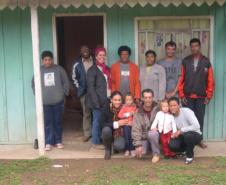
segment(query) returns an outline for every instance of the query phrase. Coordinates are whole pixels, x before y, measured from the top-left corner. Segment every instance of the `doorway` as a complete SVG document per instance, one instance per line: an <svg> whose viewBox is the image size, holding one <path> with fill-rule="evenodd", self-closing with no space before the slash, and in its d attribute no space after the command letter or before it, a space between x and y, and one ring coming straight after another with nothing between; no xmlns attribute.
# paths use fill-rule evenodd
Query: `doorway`
<svg viewBox="0 0 226 185"><path fill-rule="evenodd" d="M73 87L71 78L72 74L72 69L76 59L80 57L80 50L81 46L86 45L90 48L91 54L93 56L95 48L101 46L105 46L104 31L104 27L105 23L103 15L81 16L55 16L56 40L56 48L57 58L58 64L62 66L66 71L68 75L69 79L71 83L70 94L66 99L65 103L65 107L63 117L63 142L66 144L72 144L79 143L82 139L83 134L82 125L82 110L79 98L77 98L76 93L76 89ZM82 148L84 148L84 144Z"/></svg>

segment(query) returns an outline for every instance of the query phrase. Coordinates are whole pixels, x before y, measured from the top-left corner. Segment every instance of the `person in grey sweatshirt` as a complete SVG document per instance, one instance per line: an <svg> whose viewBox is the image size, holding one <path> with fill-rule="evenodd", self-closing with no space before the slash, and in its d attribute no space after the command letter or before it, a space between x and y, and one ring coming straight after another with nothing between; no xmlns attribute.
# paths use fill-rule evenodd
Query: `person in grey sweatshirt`
<svg viewBox="0 0 226 185"><path fill-rule="evenodd" d="M60 149L64 147L62 143L62 129L61 122L64 103L64 99L69 93L69 88L70 84L66 73L64 69L60 66L53 63L53 56L52 52L48 51L44 51L41 56L42 60L42 66L40 67L41 77L42 96L43 100L44 119L45 129L45 150L47 151L51 150L52 146L55 146ZM32 87L35 94L34 76L32 82Z"/></svg>
<svg viewBox="0 0 226 185"><path fill-rule="evenodd" d="M178 131L171 136L172 138L169 144L169 147L172 151L177 152L184 152L185 150L186 157L185 164L189 164L193 162L194 154L194 149L195 145L199 144L202 139L200 127L198 120L192 110L188 108L180 108L180 103L178 98L176 97L172 97L167 101L169 101L169 105L170 111L174 116L174 117Z"/></svg>
<svg viewBox="0 0 226 185"><path fill-rule="evenodd" d="M156 61L156 55L155 51L151 50L149 50L145 53L146 59L146 65L141 66L140 71L140 76L141 90L148 89L149 89L153 90L154 94L154 99L155 101L159 101L165 99L166 87L166 73L164 68L160 65L155 63Z"/></svg>

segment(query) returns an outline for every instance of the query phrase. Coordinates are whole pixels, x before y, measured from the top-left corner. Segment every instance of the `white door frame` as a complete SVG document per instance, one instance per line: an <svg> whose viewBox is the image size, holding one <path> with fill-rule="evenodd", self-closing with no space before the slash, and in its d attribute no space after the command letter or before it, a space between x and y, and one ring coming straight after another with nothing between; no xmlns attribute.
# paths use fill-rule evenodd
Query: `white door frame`
<svg viewBox="0 0 226 185"><path fill-rule="evenodd" d="M214 59L213 55L214 49L214 16L146 16L144 17L135 17L134 19L135 43L135 60L137 65L139 65L138 48L138 21L141 20L151 20L174 19L209 19L210 21L210 60L213 65L214 65Z"/></svg>
<svg viewBox="0 0 226 185"><path fill-rule="evenodd" d="M107 17L106 13L61 13L57 14L53 14L52 19L52 23L53 39L53 46L54 60L57 65L58 63L58 56L57 43L57 39L56 22L56 18L59 17L69 17L90 16L102 16L103 18L103 26L104 42L104 46L106 49L107 51Z"/></svg>

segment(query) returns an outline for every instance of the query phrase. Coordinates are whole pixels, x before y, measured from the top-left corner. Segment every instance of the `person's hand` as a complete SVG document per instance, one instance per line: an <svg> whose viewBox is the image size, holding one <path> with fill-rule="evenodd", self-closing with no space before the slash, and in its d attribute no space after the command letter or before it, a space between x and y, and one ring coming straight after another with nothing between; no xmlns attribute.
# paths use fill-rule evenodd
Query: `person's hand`
<svg viewBox="0 0 226 185"><path fill-rule="evenodd" d="M174 138L178 138L182 133L179 129L177 132L173 133L171 137Z"/></svg>
<svg viewBox="0 0 226 185"><path fill-rule="evenodd" d="M210 100L210 99L206 97L204 103L205 105L209 104Z"/></svg>
<svg viewBox="0 0 226 185"><path fill-rule="evenodd" d="M157 128L153 128L153 129L150 130L152 131L158 131L158 129Z"/></svg>
<svg viewBox="0 0 226 185"><path fill-rule="evenodd" d="M189 104L188 103L188 101L186 97L182 98L182 103L185 105Z"/></svg>
<svg viewBox="0 0 226 185"><path fill-rule="evenodd" d="M142 156L143 149L142 146L138 146L140 147L136 147L135 151L136 149L136 157L141 158Z"/></svg>
<svg viewBox="0 0 226 185"><path fill-rule="evenodd" d="M128 119L122 119L118 121L120 127L121 126L128 125L129 123Z"/></svg>

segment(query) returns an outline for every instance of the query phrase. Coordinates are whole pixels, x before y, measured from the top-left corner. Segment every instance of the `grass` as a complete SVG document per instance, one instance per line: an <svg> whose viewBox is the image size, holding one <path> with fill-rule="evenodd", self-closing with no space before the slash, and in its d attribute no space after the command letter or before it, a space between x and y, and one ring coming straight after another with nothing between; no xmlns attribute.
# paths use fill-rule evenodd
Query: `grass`
<svg viewBox="0 0 226 185"><path fill-rule="evenodd" d="M156 165L152 165L149 160L144 161L134 160L132 162L128 160L115 160L111 163L100 160L93 159L88 170L84 160L79 166L76 161L71 161L70 166L66 168L54 169L51 167L52 161L46 158L41 158L34 160L6 161L0 163L0 185L19 185L24 183L34 185L50 185L54 184L67 185L142 185L226 185L226 157L220 157L216 158L206 159L188 166L184 165L181 161L163 161Z"/></svg>

